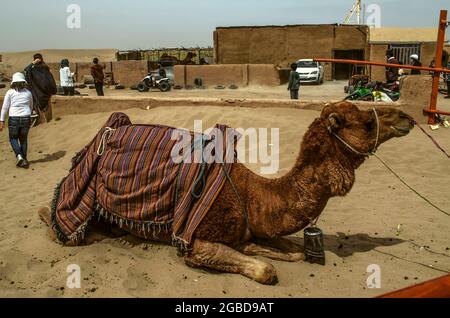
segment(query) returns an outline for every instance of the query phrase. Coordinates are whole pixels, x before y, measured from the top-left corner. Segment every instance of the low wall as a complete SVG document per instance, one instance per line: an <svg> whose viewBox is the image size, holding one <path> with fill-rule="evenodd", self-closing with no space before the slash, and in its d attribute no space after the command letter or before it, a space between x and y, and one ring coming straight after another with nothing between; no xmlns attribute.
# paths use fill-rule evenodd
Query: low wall
<svg viewBox="0 0 450 318"><path fill-rule="evenodd" d="M406 76L402 79L400 87L400 98L399 102L402 104L407 105L408 113L422 123L427 123L427 117L423 113L423 109L428 108L430 104L431 93L432 87L432 77L429 75L412 75L410 76Z"/></svg>
<svg viewBox="0 0 450 318"><path fill-rule="evenodd" d="M127 60L123 61L112 62L112 71L115 82L123 85L127 87L137 84L148 74L148 62L141 60Z"/></svg>
<svg viewBox="0 0 450 318"><path fill-rule="evenodd" d="M226 86L233 84L240 86L254 85L269 86L277 86L281 84L279 72L275 65L269 64L226 64L222 65L176 65L174 68L175 85L194 85L195 78L201 78L204 86L211 87L211 86L222 85Z"/></svg>
<svg viewBox="0 0 450 318"><path fill-rule="evenodd" d="M148 74L148 65L147 61L133 61L128 61L104 62L98 63L104 67L104 72L113 73L114 81L128 87L137 83ZM75 73L75 81L81 83L84 75L91 75L90 68L93 63L81 62L79 63L71 63L70 66L71 71ZM48 63L49 68L57 83L59 83L60 79L59 73L60 67L60 63Z"/></svg>

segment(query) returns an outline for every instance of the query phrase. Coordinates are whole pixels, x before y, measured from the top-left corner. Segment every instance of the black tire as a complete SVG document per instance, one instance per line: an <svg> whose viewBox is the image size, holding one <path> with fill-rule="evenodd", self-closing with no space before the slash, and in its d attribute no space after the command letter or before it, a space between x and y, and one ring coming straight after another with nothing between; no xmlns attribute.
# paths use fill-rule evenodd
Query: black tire
<svg viewBox="0 0 450 318"><path fill-rule="evenodd" d="M149 86L148 86L144 83L142 82L137 85L137 90L140 92L148 92L149 90Z"/></svg>
<svg viewBox="0 0 450 318"><path fill-rule="evenodd" d="M171 85L166 81L164 81L159 83L159 88L161 92L166 92L170 91L171 87Z"/></svg>
<svg viewBox="0 0 450 318"><path fill-rule="evenodd" d="M347 93L349 94L353 94L355 91L355 87L352 85L351 85L347 87Z"/></svg>

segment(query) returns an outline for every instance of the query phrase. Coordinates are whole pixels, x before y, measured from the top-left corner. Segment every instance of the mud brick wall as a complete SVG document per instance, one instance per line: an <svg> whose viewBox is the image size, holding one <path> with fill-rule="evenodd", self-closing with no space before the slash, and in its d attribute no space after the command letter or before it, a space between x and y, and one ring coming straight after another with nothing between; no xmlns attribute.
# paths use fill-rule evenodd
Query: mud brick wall
<svg viewBox="0 0 450 318"><path fill-rule="evenodd" d="M112 70L115 82L123 85L127 87L137 84L148 74L148 62L140 60L120 61L112 62Z"/></svg>
<svg viewBox="0 0 450 318"><path fill-rule="evenodd" d="M201 66L189 65L185 66L181 65L174 66L175 85L194 85L195 79L197 78L201 78L204 86L210 87L218 85L223 85L225 86L233 84L240 86L254 85L269 86L275 86L280 85L280 78L278 70L275 65L269 64L228 64L224 65L205 65Z"/></svg>
<svg viewBox="0 0 450 318"><path fill-rule="evenodd" d="M366 58L370 53L368 43L368 28L364 26L334 25L293 25L287 26L241 27L217 28L214 33L214 51L216 64L273 64L288 67L290 63L299 59L320 57L327 58L333 58L334 50L364 50ZM330 80L332 76L332 67L331 63L324 63L325 80Z"/></svg>

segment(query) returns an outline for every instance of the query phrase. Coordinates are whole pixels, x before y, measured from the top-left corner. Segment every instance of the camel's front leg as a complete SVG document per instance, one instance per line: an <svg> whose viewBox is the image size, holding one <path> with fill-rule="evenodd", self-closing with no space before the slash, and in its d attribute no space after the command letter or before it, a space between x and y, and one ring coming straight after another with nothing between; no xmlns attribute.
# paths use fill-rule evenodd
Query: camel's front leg
<svg viewBox="0 0 450 318"><path fill-rule="evenodd" d="M219 271L241 274L263 284L274 284L278 282L275 268L271 264L246 256L231 248L221 243L214 243L197 239L193 242L192 250L185 257L185 263L192 267L204 267Z"/></svg>
<svg viewBox="0 0 450 318"><path fill-rule="evenodd" d="M280 250L284 252L295 253L302 253L304 252L304 248L302 245L295 243L290 239L284 237L280 237L278 238L253 238L252 241L253 241L257 244L261 245L266 246Z"/></svg>
<svg viewBox="0 0 450 318"><path fill-rule="evenodd" d="M292 262L300 261L305 259L304 253L299 252L293 252L283 251L279 249L262 245L256 244L252 242L246 242L238 247L237 250L241 251L242 253L246 255L261 256L277 260Z"/></svg>

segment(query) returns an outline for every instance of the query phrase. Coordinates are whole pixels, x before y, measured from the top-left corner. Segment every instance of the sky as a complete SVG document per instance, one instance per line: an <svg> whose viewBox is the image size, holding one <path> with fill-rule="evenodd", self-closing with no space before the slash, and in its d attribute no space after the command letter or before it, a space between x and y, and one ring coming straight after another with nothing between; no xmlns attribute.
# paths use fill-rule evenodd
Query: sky
<svg viewBox="0 0 450 318"><path fill-rule="evenodd" d="M217 26L259 25L314 24L341 23L356 0L173 0L7 0L0 0L0 51L21 51L49 49L114 48L122 50L159 48L166 47L201 47L213 45L213 31ZM362 0L367 7L371 4L376 4L380 7L381 26L420 27L436 27L440 9L450 10L450 0ZM67 28L67 20L71 13L66 11L70 4L77 4L81 11L79 28Z"/></svg>

